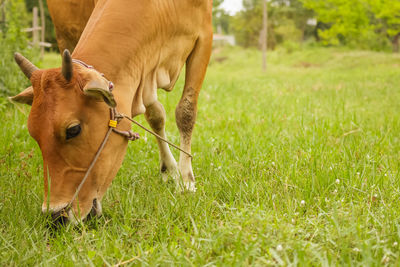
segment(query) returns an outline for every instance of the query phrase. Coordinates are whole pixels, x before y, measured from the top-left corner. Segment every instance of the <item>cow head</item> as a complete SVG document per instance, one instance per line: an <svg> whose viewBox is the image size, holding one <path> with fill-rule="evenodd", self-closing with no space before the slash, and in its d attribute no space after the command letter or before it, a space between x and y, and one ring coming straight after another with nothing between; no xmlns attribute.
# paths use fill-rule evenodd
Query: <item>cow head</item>
<svg viewBox="0 0 400 267"><path fill-rule="evenodd" d="M42 205L43 212L50 212L54 219L58 217L63 221L67 220L72 221L83 219L91 211L97 214L101 211L100 202L106 190L115 176L121 164L126 149L127 141L117 135L111 135L99 158L73 204L71 209L65 209L75 193L96 153L107 132L110 115L110 107L115 107L116 103L109 89L109 82L96 71L79 65L72 62L70 53L66 50L63 54L62 68L42 70L37 68L28 60L19 54L15 53L15 59L23 72L30 79L32 86L10 99L16 102L32 105L28 120L28 129L30 134L37 142L42 152L44 171L44 201Z"/></svg>

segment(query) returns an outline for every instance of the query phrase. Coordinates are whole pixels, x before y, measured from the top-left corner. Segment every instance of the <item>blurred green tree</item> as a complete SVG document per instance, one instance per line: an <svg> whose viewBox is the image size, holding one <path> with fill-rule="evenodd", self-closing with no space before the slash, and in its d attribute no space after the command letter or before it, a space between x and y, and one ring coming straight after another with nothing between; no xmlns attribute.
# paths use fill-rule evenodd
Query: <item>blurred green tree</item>
<svg viewBox="0 0 400 267"><path fill-rule="evenodd" d="M260 0L243 0L243 10L239 12L233 17L232 22L232 29L238 44L245 47L258 46L259 44L260 33L262 28L262 8ZM273 41L268 45L272 48L275 44ZM269 16L270 18L271 9L269 9ZM270 27L270 25L267 26Z"/></svg>
<svg viewBox="0 0 400 267"><path fill-rule="evenodd" d="M315 11L318 21L319 21L329 26L324 29L320 29L318 34L322 38L323 43L333 45L343 44L351 46L355 46L367 49L373 49L378 50L387 49L391 40L394 52L399 50L400 27L400 0L355 0L351 1L341 0L327 0L323 1L317 0L301 0L306 7Z"/></svg>
<svg viewBox="0 0 400 267"><path fill-rule="evenodd" d="M302 3L298 0L269 0L268 3L268 47L273 49L278 44L288 42L300 42L312 36L314 27L307 24L308 20L313 17L313 11L309 9L304 8ZM243 10L238 13L232 18L231 27L234 34L239 45L246 47L254 46L257 47L260 43L260 34L262 26L262 0L243 0Z"/></svg>
<svg viewBox="0 0 400 267"><path fill-rule="evenodd" d="M400 0L367 0L368 4L371 6L371 10L375 16L375 20L377 21L377 30L383 32L388 37L392 44L392 48L394 52L399 52L400 48Z"/></svg>
<svg viewBox="0 0 400 267"><path fill-rule="evenodd" d="M212 13L213 17L213 22L214 32L217 33L229 34L230 32L230 20L231 16L223 9L220 6L224 0L213 0L213 9Z"/></svg>
<svg viewBox="0 0 400 267"><path fill-rule="evenodd" d="M1 0L0 5L1 18L0 37L0 96L9 96L18 92L28 86L29 82L19 69L13 58L14 52L19 52L30 58L34 61L38 59L33 56L33 51L28 46L29 39L26 34L22 29L28 27L28 15L25 8L24 0Z"/></svg>

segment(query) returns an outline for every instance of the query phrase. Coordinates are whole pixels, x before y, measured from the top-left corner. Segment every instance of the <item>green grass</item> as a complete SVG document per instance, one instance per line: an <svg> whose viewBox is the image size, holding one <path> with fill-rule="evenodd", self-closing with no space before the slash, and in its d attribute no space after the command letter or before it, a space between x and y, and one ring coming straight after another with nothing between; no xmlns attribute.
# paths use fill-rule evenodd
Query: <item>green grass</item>
<svg viewBox="0 0 400 267"><path fill-rule="evenodd" d="M400 187L399 176L400 142L400 55L333 49L311 49L288 54L282 51L270 52L267 74L260 72L259 51L230 48L215 53L199 101L199 112L193 140L194 168L198 191L194 194L176 194L173 182L163 183L159 174L157 145L153 137L134 127L145 138L130 144L124 163L103 201L104 216L87 222L77 228L68 226L58 231L48 229L40 211L43 196L42 160L38 146L28 134L26 124L28 109L15 108L2 100L0 107L1 121L0 143L0 265L112 265L130 259L132 265L219 265L355 265L362 266L387 264L400 265ZM172 93L159 92L159 98L168 112L167 130L168 138L177 144L179 140L174 120L174 108L179 99L183 82L181 78ZM54 55L50 55L51 62L58 63Z"/></svg>

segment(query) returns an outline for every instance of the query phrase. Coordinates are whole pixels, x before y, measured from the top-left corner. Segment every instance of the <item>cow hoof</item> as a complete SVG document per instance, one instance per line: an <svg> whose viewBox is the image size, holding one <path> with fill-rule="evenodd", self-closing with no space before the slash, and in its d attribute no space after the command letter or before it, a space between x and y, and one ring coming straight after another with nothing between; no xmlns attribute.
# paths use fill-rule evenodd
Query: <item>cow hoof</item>
<svg viewBox="0 0 400 267"><path fill-rule="evenodd" d="M193 192L193 193L196 192L195 182L191 181L187 181L189 182L184 182L184 187L186 191Z"/></svg>
<svg viewBox="0 0 400 267"><path fill-rule="evenodd" d="M168 182L171 179L175 181L179 179L179 172L177 170L173 170L175 171L163 172L161 173L162 179L164 182Z"/></svg>
<svg viewBox="0 0 400 267"><path fill-rule="evenodd" d="M167 167L163 164L161 167L161 172L162 180L165 182L169 182L167 181L171 179L171 177L174 181L178 181L180 177L180 176L176 163L174 165Z"/></svg>
<svg viewBox="0 0 400 267"><path fill-rule="evenodd" d="M187 192L194 193L196 192L195 182L191 181L187 181L185 182L181 182L177 184L177 190L179 193L183 193Z"/></svg>

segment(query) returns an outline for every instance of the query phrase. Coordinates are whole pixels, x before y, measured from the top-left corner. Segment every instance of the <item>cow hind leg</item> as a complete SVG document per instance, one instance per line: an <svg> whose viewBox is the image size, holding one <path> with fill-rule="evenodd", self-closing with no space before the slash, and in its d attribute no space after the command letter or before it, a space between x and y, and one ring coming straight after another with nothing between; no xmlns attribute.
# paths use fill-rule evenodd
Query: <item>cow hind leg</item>
<svg viewBox="0 0 400 267"><path fill-rule="evenodd" d="M160 167L162 178L165 182L171 177L178 181L179 175L177 164L167 144L157 138L157 142L159 149L160 163ZM166 139L165 128L166 114L164 108L160 102L158 100L152 104L146 107L145 117L148 122L155 133Z"/></svg>
<svg viewBox="0 0 400 267"><path fill-rule="evenodd" d="M193 88L189 87L184 89L183 95L176 109L175 116L176 114L176 121L180 134L180 148L186 152L191 153L191 138L195 122L197 111L197 100L195 96L195 92ZM194 174L193 174L191 158L187 154L180 152L179 164L179 168L182 178L182 184L179 184L179 190L185 189L189 191L195 192L196 191Z"/></svg>
<svg viewBox="0 0 400 267"><path fill-rule="evenodd" d="M191 138L197 114L197 103L198 97L204 78L211 53L212 37L208 36L207 38L199 38L196 43L195 47L186 62L186 71L185 84L182 96L175 110L176 121L180 134L180 148L191 154ZM194 174L192 168L192 161L191 157L180 151L179 168L182 178L182 183L179 189L184 189L192 192L196 191Z"/></svg>

